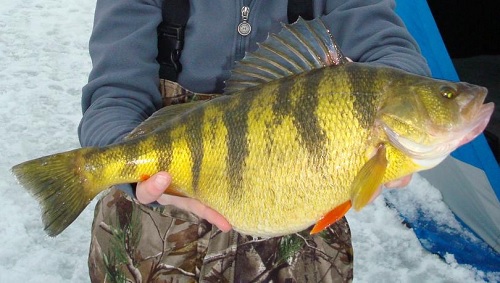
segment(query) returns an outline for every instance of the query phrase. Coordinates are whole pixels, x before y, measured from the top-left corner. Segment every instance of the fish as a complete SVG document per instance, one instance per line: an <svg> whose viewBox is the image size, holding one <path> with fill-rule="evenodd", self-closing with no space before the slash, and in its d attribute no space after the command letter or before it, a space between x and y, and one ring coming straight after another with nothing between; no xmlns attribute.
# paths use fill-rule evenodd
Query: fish
<svg viewBox="0 0 500 283"><path fill-rule="evenodd" d="M352 208L358 211L368 204L382 184L437 165L456 148L472 140L484 130L494 109L494 103L484 103L487 88L462 82L452 82L413 74L394 68L350 61L343 54L325 24L319 18L308 22L300 18L296 23L283 25L282 31L272 34L253 51L235 64L223 94L211 100L195 101L164 107L156 112L121 142L103 147L85 147L42 157L16 165L11 169L18 182L40 202L45 230L49 236L56 236L66 229L98 194L114 185L143 181L159 171L168 171L174 180L165 193L197 199L222 214L238 233L260 237L271 237L290 234L314 226L310 233L318 233L342 217Z"/></svg>

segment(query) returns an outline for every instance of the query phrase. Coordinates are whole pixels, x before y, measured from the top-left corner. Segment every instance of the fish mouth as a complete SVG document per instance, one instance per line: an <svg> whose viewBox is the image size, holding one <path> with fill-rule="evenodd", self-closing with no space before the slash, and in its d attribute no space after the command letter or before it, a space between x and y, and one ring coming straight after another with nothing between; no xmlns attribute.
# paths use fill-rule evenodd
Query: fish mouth
<svg viewBox="0 0 500 283"><path fill-rule="evenodd" d="M451 129L443 133L443 129L430 129L429 135L433 137L434 142L430 144L424 144L413 141L398 134L388 126L384 124L383 128L390 142L396 147L415 160L426 160L434 162L426 162L427 167L432 167L444 159L449 154L457 148L473 140L484 131L494 111L494 102L483 104L486 94L485 87L479 94L475 98L468 101L462 107L461 113L466 122L455 128L455 130Z"/></svg>
<svg viewBox="0 0 500 283"><path fill-rule="evenodd" d="M495 104L492 102L481 105L476 115L467 126L464 131L460 132L465 132L457 147L458 147L474 139L485 130L486 127L489 122L494 110ZM457 133L458 135L461 133Z"/></svg>
<svg viewBox="0 0 500 283"><path fill-rule="evenodd" d="M450 137L450 138L456 140L459 136L457 147L458 147L474 139L484 131L494 111L494 103L491 102L484 104L488 91L485 87L464 83L459 84L459 91L467 93L469 98L464 100L462 103L460 111L461 115L466 122L459 126L457 131L452 131Z"/></svg>

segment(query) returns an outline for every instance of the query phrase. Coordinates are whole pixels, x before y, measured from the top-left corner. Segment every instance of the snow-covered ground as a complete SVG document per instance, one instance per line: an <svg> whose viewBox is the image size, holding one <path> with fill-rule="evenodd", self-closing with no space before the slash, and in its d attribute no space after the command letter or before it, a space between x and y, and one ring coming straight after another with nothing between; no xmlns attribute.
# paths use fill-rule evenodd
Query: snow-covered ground
<svg viewBox="0 0 500 283"><path fill-rule="evenodd" d="M23 161L45 155L79 147L76 130L81 114L80 102L81 88L85 83L91 66L87 48L87 44L91 29L95 1L62 0L32 0L18 1L0 0L0 191L0 273L0 282L89 282L87 263L87 258L94 201L66 231L56 238L50 238L43 232L38 205L16 182L9 171L12 166ZM500 277L496 274L485 274L452 261L446 262L423 249L412 231L401 224L398 214L384 205L382 196L360 213L349 212L348 216L352 230L355 253L355 282L483 282L484 277L496 282ZM421 178L416 175L409 187L397 193L416 192L423 189L434 190Z"/></svg>

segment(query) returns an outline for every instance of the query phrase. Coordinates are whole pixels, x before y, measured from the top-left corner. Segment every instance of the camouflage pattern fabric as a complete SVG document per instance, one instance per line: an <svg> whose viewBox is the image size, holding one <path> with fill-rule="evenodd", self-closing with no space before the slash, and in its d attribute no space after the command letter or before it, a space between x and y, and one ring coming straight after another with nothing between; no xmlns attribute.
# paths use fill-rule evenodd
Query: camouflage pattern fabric
<svg viewBox="0 0 500 283"><path fill-rule="evenodd" d="M309 235L310 229L296 234L266 239L245 236L233 231L224 234L214 226L192 214L172 206L152 207L140 204L119 190L112 188L96 205L88 264L92 282L278 282L351 282L353 277L353 253L349 226L344 218L322 232L313 236ZM194 93L171 81L161 80L160 85L164 106L198 100L210 99L218 95Z"/></svg>
<svg viewBox="0 0 500 283"><path fill-rule="evenodd" d="M353 277L353 254L349 227L345 218L315 236L310 236L308 230L287 236L264 239L245 236L233 231L224 233L193 214L184 211L171 206L153 208L145 205L141 205L119 190L112 188L96 205L89 259L90 279L94 282L351 282Z"/></svg>
<svg viewBox="0 0 500 283"><path fill-rule="evenodd" d="M208 100L221 95L219 94L209 94L199 93L193 92L183 87L178 83L163 79L160 79L160 83L159 87L162 97L163 107L176 104L189 102L203 100Z"/></svg>

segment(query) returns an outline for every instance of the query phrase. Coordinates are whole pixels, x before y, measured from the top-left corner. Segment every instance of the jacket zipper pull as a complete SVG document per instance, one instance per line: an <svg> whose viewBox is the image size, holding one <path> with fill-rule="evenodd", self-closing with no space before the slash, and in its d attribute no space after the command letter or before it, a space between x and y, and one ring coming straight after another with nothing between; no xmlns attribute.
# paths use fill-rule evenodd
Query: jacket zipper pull
<svg viewBox="0 0 500 283"><path fill-rule="evenodd" d="M243 6L241 10L241 14L242 20L240 24L238 25L237 29L239 34L243 36L247 36L251 31L251 26L247 21L249 16L250 8L247 6Z"/></svg>

